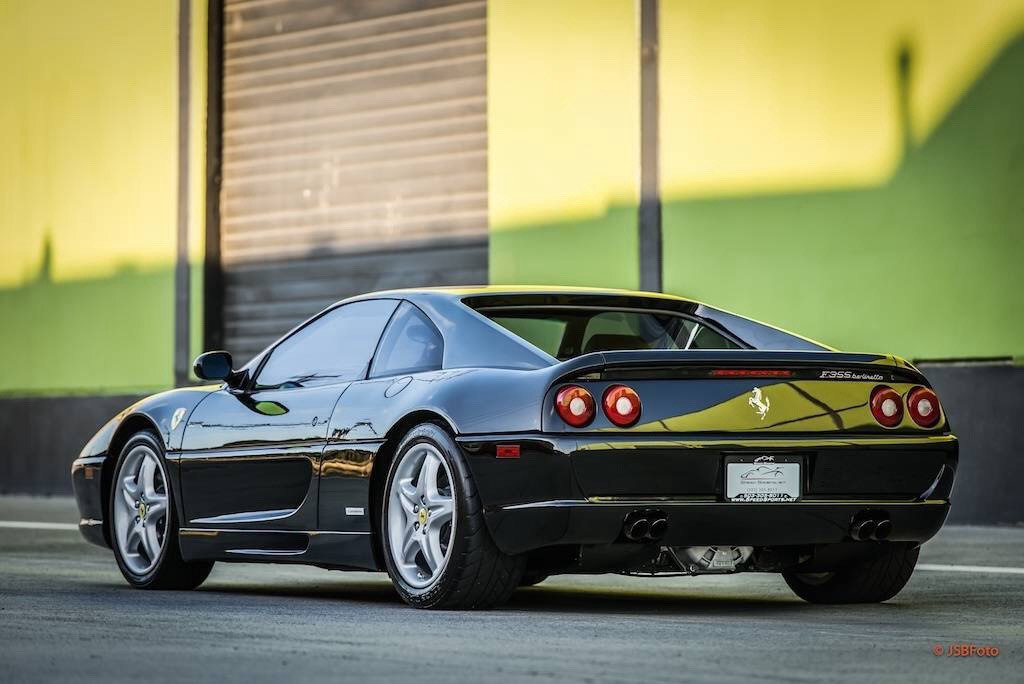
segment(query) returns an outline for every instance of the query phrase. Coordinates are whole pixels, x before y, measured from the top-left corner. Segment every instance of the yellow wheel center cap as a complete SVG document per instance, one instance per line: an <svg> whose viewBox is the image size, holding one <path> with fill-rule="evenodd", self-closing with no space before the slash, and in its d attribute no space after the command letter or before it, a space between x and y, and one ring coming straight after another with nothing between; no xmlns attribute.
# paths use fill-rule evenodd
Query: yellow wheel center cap
<svg viewBox="0 0 1024 684"><path fill-rule="evenodd" d="M138 514L140 518L145 518L147 511L147 507L144 502L140 502L138 508Z"/></svg>
<svg viewBox="0 0 1024 684"><path fill-rule="evenodd" d="M428 517L428 513L426 508L420 508L418 515L419 522L421 526L426 524Z"/></svg>

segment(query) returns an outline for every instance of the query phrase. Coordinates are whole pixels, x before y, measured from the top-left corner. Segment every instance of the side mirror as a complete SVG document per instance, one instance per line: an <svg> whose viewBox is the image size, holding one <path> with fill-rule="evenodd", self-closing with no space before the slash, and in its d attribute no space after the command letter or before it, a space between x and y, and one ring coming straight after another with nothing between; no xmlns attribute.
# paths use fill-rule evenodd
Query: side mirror
<svg viewBox="0 0 1024 684"><path fill-rule="evenodd" d="M234 373L232 355L225 351L211 351L202 354L196 358L193 367L194 373L199 379L217 381L229 381Z"/></svg>

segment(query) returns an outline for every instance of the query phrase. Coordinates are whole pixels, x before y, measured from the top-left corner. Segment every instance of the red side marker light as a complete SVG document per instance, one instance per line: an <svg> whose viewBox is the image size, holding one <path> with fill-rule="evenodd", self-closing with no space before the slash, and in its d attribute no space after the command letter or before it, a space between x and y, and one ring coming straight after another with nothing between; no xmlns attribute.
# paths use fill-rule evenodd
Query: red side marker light
<svg viewBox="0 0 1024 684"><path fill-rule="evenodd" d="M496 446L496 458L520 458L520 445L499 445Z"/></svg>

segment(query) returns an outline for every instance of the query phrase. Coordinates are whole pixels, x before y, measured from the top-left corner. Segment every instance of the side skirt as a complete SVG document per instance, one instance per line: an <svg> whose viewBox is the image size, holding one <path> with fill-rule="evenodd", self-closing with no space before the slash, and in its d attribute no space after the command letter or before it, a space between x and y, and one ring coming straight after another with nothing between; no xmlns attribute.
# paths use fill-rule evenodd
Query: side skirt
<svg viewBox="0 0 1024 684"><path fill-rule="evenodd" d="M378 570L373 554L371 532L233 530L187 527L179 530L182 557L187 561L200 560L288 563L304 564L341 569Z"/></svg>

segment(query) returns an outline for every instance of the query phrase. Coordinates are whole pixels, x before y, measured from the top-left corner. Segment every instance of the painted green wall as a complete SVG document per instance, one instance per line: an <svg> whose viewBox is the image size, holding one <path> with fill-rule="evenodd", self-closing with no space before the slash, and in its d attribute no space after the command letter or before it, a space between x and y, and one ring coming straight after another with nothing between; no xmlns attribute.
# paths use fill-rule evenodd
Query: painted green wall
<svg viewBox="0 0 1024 684"><path fill-rule="evenodd" d="M1024 125L1024 0L904 0L865 0L858 3L662 0L660 46L660 138L665 290L766 320L844 349L890 352L917 359L1024 356L1024 316L1015 296L1024 287ZM639 177L638 34L634 1L555 6L538 0L495 0L489 8L489 145L492 281L632 287L638 284L636 193Z"/></svg>
<svg viewBox="0 0 1024 684"><path fill-rule="evenodd" d="M0 317L5 332L0 338L0 394L120 393L165 388L173 384L173 313L177 180L177 2L119 0L97 3L85 2L0 0L0 90L5 96L0 113L0 254ZM201 254L205 93L205 2L193 2L192 121L198 121L189 155L193 170L190 189L190 252L197 261ZM201 293L201 272L196 268L192 293ZM201 308L195 309L192 320L201 321Z"/></svg>
<svg viewBox="0 0 1024 684"><path fill-rule="evenodd" d="M916 359L1017 356L1024 354L1024 311L1014 295L1024 289L1024 126L1024 1L994 0L968 4L940 0L868 1L854 4L790 0L770 6L750 0L727 4L664 0L661 30L661 108L664 283L667 291L696 298L788 328L843 349L888 352Z"/></svg>
<svg viewBox="0 0 1024 684"><path fill-rule="evenodd" d="M925 141L910 151L890 180L873 187L751 195L740 197L664 201L665 289L708 300L727 308L755 316L848 350L889 352L915 358L1024 356L1024 310L1018 296L1024 289L1024 112L1024 40L1017 40L1004 51Z"/></svg>

